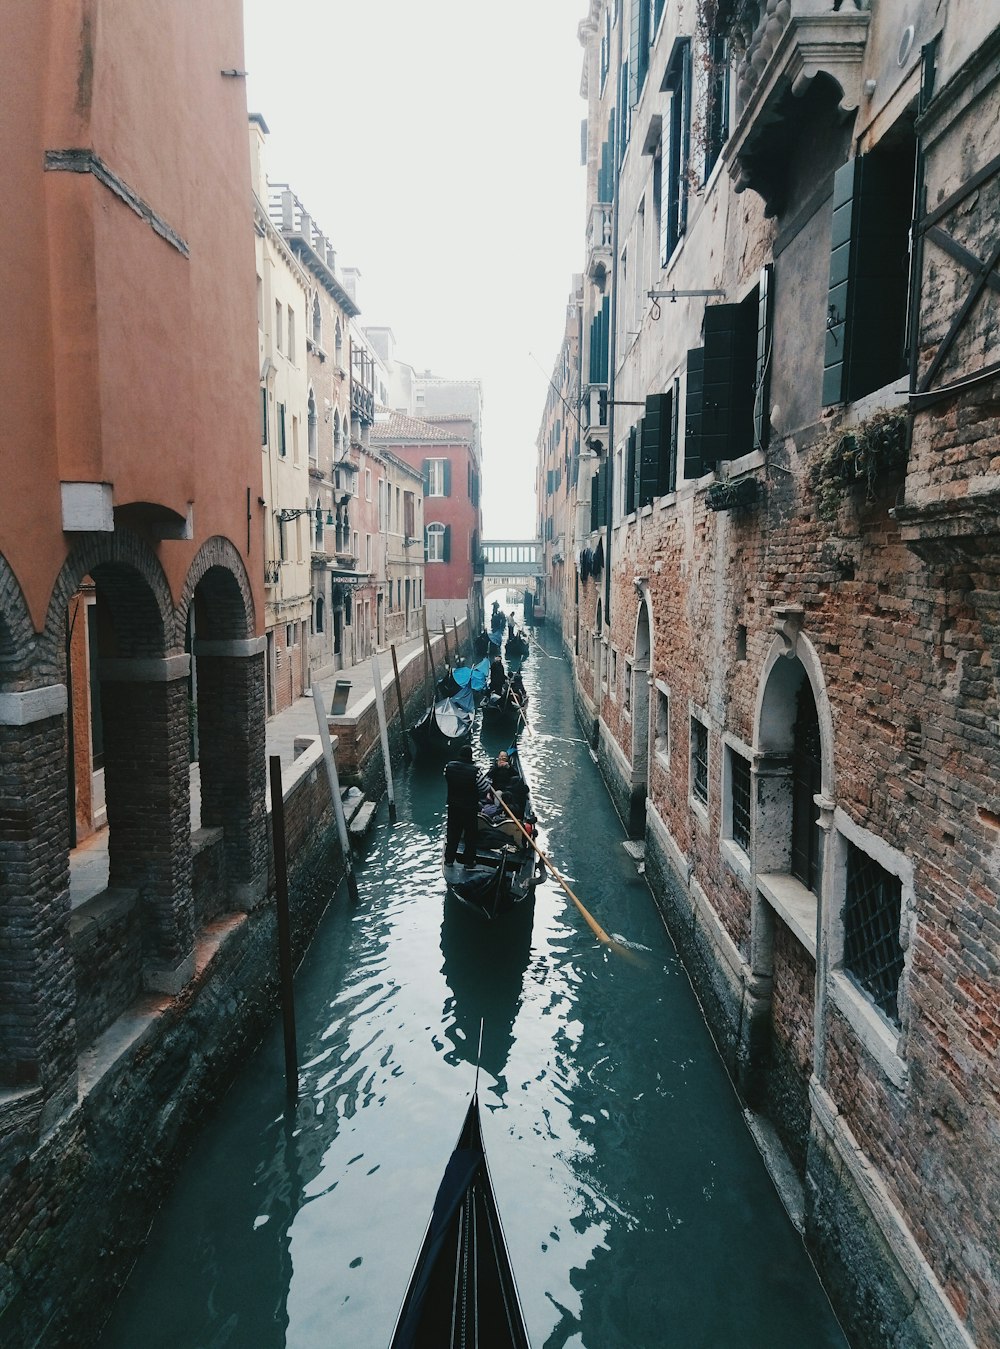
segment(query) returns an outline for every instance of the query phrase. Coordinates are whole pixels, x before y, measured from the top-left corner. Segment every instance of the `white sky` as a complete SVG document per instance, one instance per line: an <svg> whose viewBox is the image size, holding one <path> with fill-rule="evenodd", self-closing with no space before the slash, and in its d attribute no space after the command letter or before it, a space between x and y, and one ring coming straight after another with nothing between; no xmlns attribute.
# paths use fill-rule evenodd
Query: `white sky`
<svg viewBox="0 0 1000 1349"><path fill-rule="evenodd" d="M337 250L338 266L358 266L362 324L391 326L399 360L441 376L480 379L484 396L484 530L486 537L533 537L537 528L534 498L535 443L553 364L562 338L573 273L583 271L585 170L580 166L580 126L587 109L580 95L583 52L576 34L588 0L510 0L501 8L479 0L259 0L244 0L249 111L262 114L270 130L266 163L272 181L287 181Z"/></svg>

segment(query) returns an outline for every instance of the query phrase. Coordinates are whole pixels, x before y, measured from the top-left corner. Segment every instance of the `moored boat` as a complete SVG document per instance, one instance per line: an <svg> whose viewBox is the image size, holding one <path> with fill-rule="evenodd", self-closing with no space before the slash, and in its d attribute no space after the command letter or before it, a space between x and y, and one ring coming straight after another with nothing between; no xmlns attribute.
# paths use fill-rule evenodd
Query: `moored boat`
<svg viewBox="0 0 1000 1349"><path fill-rule="evenodd" d="M460 1349L531 1349L496 1202L482 1138L478 1094L474 1093L455 1149L447 1165L436 1196L427 1228L391 1341L390 1349Z"/></svg>
<svg viewBox="0 0 1000 1349"><path fill-rule="evenodd" d="M474 708L462 705L457 697L438 700L410 729L411 738L421 751L440 754L453 751L470 741L474 718ZM472 701L471 690L467 689L468 701Z"/></svg>
<svg viewBox="0 0 1000 1349"><path fill-rule="evenodd" d="M505 647L505 654L509 660L522 660L528 657L529 651L529 642L521 630L514 630L509 634Z"/></svg>

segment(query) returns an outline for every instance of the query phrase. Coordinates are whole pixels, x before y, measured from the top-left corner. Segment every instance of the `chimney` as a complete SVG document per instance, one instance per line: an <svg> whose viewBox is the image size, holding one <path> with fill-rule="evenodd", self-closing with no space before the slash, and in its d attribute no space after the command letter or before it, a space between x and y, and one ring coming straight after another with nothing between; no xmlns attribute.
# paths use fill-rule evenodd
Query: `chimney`
<svg viewBox="0 0 1000 1349"><path fill-rule="evenodd" d="M355 267L344 267L341 274L341 278L344 288L355 304L359 304L358 297L358 282L361 274L359 269Z"/></svg>

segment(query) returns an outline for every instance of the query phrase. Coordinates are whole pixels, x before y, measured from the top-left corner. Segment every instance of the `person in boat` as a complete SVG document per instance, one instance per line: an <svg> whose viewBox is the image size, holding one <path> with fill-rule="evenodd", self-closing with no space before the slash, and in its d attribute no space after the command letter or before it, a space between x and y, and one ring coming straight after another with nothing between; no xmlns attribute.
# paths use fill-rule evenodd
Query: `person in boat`
<svg viewBox="0 0 1000 1349"><path fill-rule="evenodd" d="M457 758L448 762L444 771L447 787L447 816L444 865L454 865L460 843L463 844L462 862L468 868L475 866L478 841L478 820L480 805L480 773L475 764L471 747L465 746L459 750Z"/></svg>
<svg viewBox="0 0 1000 1349"><path fill-rule="evenodd" d="M509 678L509 684L512 697L519 707L524 707L527 700L527 694L520 671L514 671Z"/></svg>
<svg viewBox="0 0 1000 1349"><path fill-rule="evenodd" d="M500 656L495 656L491 664L489 681L490 691L499 695L503 693L506 680L506 674L503 661Z"/></svg>
<svg viewBox="0 0 1000 1349"><path fill-rule="evenodd" d="M516 780L517 776L516 771L506 751L500 751L494 763L489 770L489 779L494 791L504 793L512 782Z"/></svg>
<svg viewBox="0 0 1000 1349"><path fill-rule="evenodd" d="M511 611L509 615L507 624L508 628L508 637L513 638L515 631L515 611Z"/></svg>

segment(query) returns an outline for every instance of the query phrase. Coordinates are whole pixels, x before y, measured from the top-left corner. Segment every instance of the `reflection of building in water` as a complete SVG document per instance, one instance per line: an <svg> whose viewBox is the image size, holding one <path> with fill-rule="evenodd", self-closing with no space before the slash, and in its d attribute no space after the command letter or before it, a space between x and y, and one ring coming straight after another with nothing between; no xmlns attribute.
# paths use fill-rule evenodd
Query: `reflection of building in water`
<svg viewBox="0 0 1000 1349"><path fill-rule="evenodd" d="M533 902L524 904L527 912L516 912L490 923L449 897L445 907L441 933L442 971L452 993L452 1004L445 1007L445 1014L453 1013L445 1032L455 1047L449 1061L459 1058L476 1065L481 1022L483 1042L478 1065L494 1079L496 1094L502 1099L507 1087L504 1072L513 1041L513 1025L521 1004L522 985L531 950Z"/></svg>

